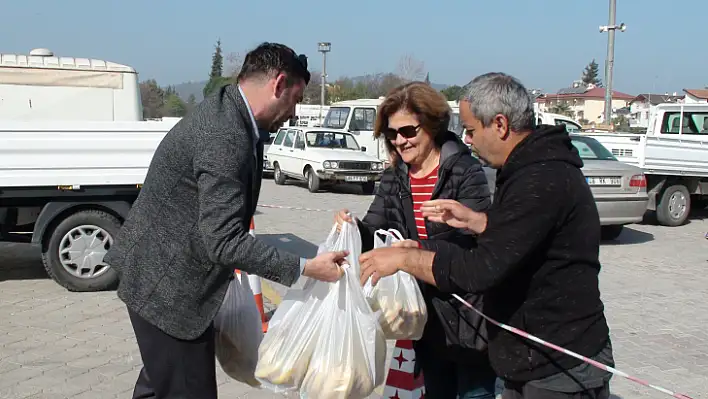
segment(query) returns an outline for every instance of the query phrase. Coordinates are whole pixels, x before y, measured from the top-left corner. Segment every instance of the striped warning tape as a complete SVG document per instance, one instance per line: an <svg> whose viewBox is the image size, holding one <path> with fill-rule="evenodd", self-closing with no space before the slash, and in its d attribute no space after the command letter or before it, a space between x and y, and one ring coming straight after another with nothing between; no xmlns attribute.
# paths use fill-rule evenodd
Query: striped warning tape
<svg viewBox="0 0 708 399"><path fill-rule="evenodd" d="M285 206L275 205L259 204L258 207L276 209L298 210L304 211L325 212L338 212L335 210L327 209L307 208L299 207Z"/></svg>
<svg viewBox="0 0 708 399"><path fill-rule="evenodd" d="M653 389L678 399L692 399L690 396L675 392L630 375L621 371L556 345L545 341L520 329L501 323L485 315L459 296L457 294L453 294L454 297L485 319L495 325L503 329L528 339L542 345L576 358L596 367L639 384Z"/></svg>

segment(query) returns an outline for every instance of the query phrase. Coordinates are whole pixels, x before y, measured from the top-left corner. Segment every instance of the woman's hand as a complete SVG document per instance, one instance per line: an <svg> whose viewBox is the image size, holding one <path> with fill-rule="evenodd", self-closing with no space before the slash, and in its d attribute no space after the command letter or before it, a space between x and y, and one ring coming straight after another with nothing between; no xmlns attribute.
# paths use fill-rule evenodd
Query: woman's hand
<svg viewBox="0 0 708 399"><path fill-rule="evenodd" d="M335 222L337 225L337 232L341 231L342 224L346 222L347 223L353 223L353 218L352 218L349 210L347 209L341 209L335 216Z"/></svg>
<svg viewBox="0 0 708 399"><path fill-rule="evenodd" d="M421 206L421 212L424 217L433 222L448 224L449 226L457 228L466 229L478 234L483 232L486 228L487 219L485 213L476 212L456 201L445 199L425 201Z"/></svg>

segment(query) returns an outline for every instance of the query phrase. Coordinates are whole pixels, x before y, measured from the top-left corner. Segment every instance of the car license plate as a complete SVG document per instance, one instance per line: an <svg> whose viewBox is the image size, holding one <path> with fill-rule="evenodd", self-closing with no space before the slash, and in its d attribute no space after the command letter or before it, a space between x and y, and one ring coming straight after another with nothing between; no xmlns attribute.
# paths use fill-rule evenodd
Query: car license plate
<svg viewBox="0 0 708 399"><path fill-rule="evenodd" d="M345 176L345 181L350 182L367 182L368 180L367 176Z"/></svg>
<svg viewBox="0 0 708 399"><path fill-rule="evenodd" d="M587 177L587 181L589 185L594 186L621 186L621 177Z"/></svg>

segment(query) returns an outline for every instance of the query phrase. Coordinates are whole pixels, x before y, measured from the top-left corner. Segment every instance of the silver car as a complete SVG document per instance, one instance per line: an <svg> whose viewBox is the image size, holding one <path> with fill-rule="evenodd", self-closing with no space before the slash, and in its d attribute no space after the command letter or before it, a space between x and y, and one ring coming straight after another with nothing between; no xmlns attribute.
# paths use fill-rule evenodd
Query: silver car
<svg viewBox="0 0 708 399"><path fill-rule="evenodd" d="M593 138L580 135L570 134L571 139L584 163L582 170L593 193L599 214L602 227L602 239L607 240L614 240L622 233L623 225L641 222L646 211L648 200L646 179L641 168L619 162L605 147ZM496 170L488 167L484 167L492 195L495 189Z"/></svg>

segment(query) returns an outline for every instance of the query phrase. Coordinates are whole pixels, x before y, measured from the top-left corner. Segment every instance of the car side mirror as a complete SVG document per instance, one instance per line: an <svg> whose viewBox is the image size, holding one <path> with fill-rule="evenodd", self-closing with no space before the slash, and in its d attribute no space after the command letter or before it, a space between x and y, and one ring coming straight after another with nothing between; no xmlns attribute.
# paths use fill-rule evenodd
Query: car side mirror
<svg viewBox="0 0 708 399"><path fill-rule="evenodd" d="M367 148L364 146L362 146L361 149L362 152L366 152Z"/></svg>

